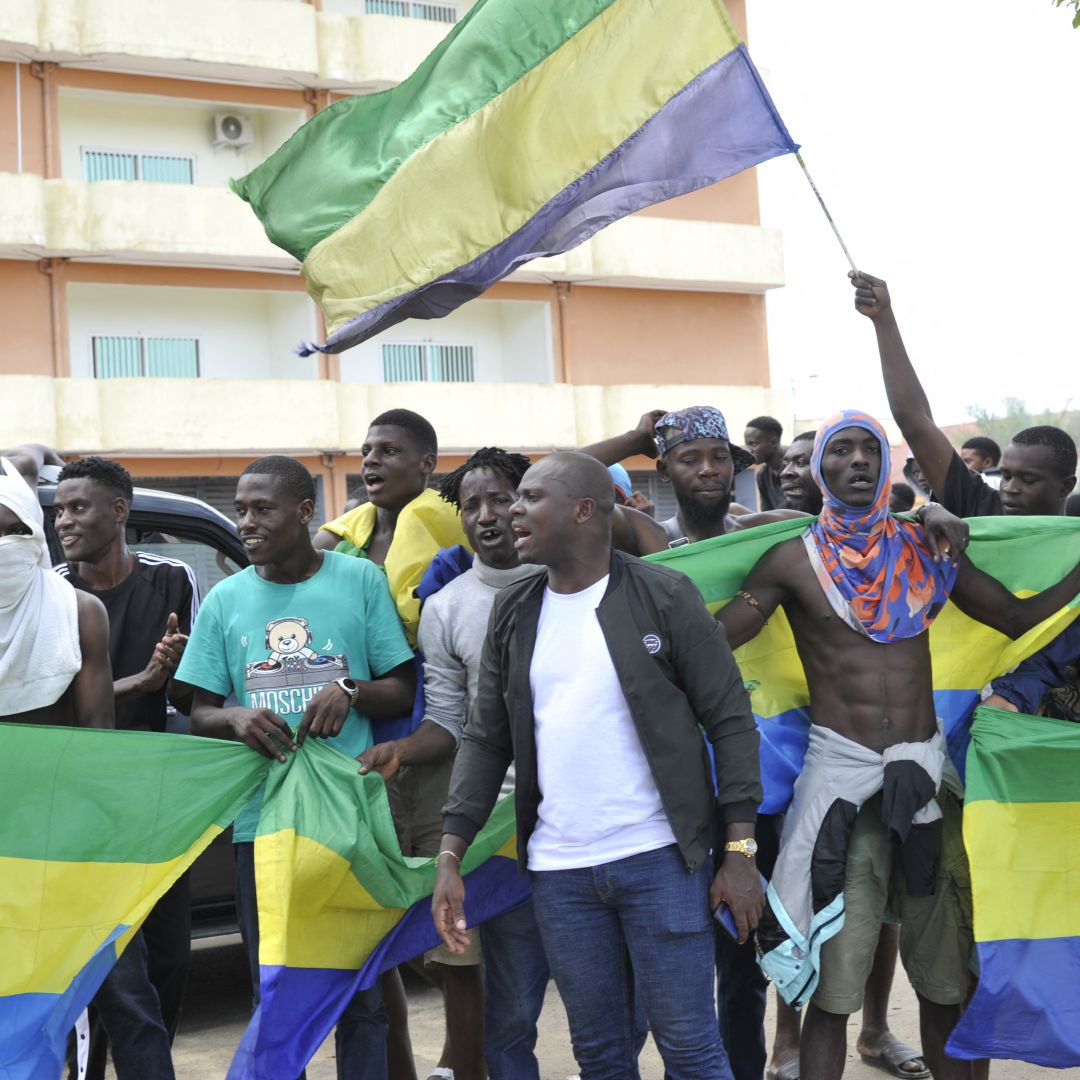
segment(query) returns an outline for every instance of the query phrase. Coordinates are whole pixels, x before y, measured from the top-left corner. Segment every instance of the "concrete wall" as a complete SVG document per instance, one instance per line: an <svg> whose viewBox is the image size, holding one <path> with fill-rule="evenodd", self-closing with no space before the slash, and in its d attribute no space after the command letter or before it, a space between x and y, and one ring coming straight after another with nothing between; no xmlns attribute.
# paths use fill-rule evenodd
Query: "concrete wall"
<svg viewBox="0 0 1080 1080"><path fill-rule="evenodd" d="M122 286L75 283L67 286L71 371L73 378L92 378L91 336L96 335L131 335L197 337L200 341L201 375L207 379L313 379L317 373L316 359L295 357L293 350L298 341L310 339L315 331L311 305L303 295L292 294L144 286Z"/></svg>
<svg viewBox="0 0 1080 1080"><path fill-rule="evenodd" d="M733 433L742 431L747 420L761 412L783 416L790 410L787 395L758 387L641 385L610 387L528 383L348 385L325 380L95 379L10 376L0 378L0 445L40 440L65 453L86 452L183 455L329 451L357 453L372 418L390 407L408 407L423 414L434 424L447 457L483 443L533 451L583 445L630 429L646 409L714 403L723 408Z"/></svg>
<svg viewBox="0 0 1080 1080"><path fill-rule="evenodd" d="M305 114L296 110L263 109L226 103L178 102L174 99L146 97L75 90L61 90L59 98L62 177L71 180L84 180L81 152L83 148L130 151L174 155L196 156L195 184L226 186L230 178L242 176L259 164L301 125ZM243 149L212 146L212 116L227 111L252 118L256 141Z"/></svg>
<svg viewBox="0 0 1080 1080"><path fill-rule="evenodd" d="M574 285L562 312L566 327L567 379L576 383L644 382L650 372L665 383L769 385L769 374L764 296L596 287Z"/></svg>
<svg viewBox="0 0 1080 1080"><path fill-rule="evenodd" d="M474 302L437 321L408 320L386 331L375 338L341 354L341 381L370 384L383 382L381 348L384 343L432 342L442 344L472 345L474 349L474 375L477 382L517 382L540 383L553 381L553 369L549 306L543 302L487 300Z"/></svg>

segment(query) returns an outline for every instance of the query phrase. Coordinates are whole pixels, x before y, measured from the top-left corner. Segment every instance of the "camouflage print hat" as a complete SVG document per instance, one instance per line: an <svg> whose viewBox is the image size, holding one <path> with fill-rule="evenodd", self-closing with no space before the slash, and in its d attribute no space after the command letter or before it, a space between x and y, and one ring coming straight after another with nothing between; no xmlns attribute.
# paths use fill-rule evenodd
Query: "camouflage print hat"
<svg viewBox="0 0 1080 1080"><path fill-rule="evenodd" d="M735 473L740 472L754 464L754 458L747 450L731 442L723 414L716 408L709 406L695 406L665 414L655 425L656 440L661 458L681 443L705 438L722 440L728 443L735 466Z"/></svg>

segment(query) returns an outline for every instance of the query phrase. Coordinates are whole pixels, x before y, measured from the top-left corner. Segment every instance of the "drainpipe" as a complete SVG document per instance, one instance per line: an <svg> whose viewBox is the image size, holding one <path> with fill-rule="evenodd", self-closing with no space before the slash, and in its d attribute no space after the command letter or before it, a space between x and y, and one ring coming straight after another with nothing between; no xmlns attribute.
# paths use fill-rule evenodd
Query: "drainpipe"
<svg viewBox="0 0 1080 1080"><path fill-rule="evenodd" d="M562 381L568 384L571 380L571 364L567 349L566 328L566 309L570 301L571 283L562 281L555 282L556 298L557 323L561 355Z"/></svg>
<svg viewBox="0 0 1080 1080"><path fill-rule="evenodd" d="M58 66L56 63L35 61L30 66L31 75L40 80L42 85L44 156L44 174L46 179L56 178L59 172L55 162L55 136L53 110L55 90L51 76Z"/></svg>
<svg viewBox="0 0 1080 1080"><path fill-rule="evenodd" d="M16 134L17 156L17 171L20 175L23 171L23 148L22 115L21 70L21 63L16 62L15 67L16 91Z"/></svg>
<svg viewBox="0 0 1080 1080"><path fill-rule="evenodd" d="M63 330L62 309L64 298L61 294L63 282L59 273L66 259L45 258L38 261L37 266L39 271L49 276L50 318L50 325L52 344L52 374L55 379L68 376L66 358L67 354L66 343L63 339Z"/></svg>

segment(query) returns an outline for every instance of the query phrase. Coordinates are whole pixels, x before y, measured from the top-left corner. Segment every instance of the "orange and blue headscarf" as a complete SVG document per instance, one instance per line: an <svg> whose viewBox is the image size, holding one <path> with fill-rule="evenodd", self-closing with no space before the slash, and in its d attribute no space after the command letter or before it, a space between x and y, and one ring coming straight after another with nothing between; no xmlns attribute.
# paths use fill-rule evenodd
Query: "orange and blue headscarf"
<svg viewBox="0 0 1080 1080"><path fill-rule="evenodd" d="M929 627L949 597L958 571L949 562L936 563L927 546L920 525L892 517L889 511L890 461L888 442L883 428L874 418L860 411L847 410L825 421L817 433L811 464L812 474L825 500L820 516L803 537L807 551L824 591L835 611L856 631L882 643L917 636ZM821 475L821 461L829 440L840 430L851 427L861 428L875 435L880 443L880 471L874 499L869 507L852 507L831 494Z"/></svg>

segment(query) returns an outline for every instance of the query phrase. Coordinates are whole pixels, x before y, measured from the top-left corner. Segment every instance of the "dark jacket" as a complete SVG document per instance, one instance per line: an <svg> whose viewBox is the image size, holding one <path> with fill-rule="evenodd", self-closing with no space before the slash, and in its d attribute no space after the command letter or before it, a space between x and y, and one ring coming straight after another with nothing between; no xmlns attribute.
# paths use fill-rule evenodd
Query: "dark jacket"
<svg viewBox="0 0 1080 1080"><path fill-rule="evenodd" d="M710 615L692 581L678 572L614 551L609 583L596 613L676 841L690 871L705 863L712 846L716 805L707 750L699 732L699 724L715 750L720 809L724 822L753 822L762 793L759 775L758 736L745 687L721 625ZM494 603L481 662L478 696L459 747L445 812L444 831L471 841L489 817L511 759L516 765L517 850L520 869L525 869L528 841L536 824L540 801L530 669L547 575L542 574L501 590Z"/></svg>

